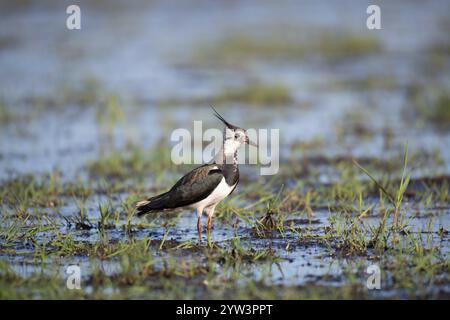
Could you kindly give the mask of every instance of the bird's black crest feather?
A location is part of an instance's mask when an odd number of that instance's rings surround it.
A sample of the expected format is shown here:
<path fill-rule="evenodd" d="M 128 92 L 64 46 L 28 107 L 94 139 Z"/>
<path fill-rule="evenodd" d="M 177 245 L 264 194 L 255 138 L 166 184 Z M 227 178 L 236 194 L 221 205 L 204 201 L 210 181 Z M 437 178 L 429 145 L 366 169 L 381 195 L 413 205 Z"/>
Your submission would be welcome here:
<path fill-rule="evenodd" d="M 222 117 L 212 105 L 210 107 L 213 109 L 214 113 L 215 116 L 220 120 L 230 129 L 238 129 L 240 128 L 231 124 Z"/>

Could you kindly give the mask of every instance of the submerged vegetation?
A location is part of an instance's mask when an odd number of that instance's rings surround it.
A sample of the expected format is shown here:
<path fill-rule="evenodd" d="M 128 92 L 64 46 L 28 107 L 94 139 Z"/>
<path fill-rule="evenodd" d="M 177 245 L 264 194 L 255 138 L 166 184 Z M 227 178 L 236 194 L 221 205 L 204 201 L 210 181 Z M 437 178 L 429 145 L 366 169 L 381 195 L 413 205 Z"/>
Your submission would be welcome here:
<path fill-rule="evenodd" d="M 422 87 L 412 86 L 409 91 L 409 98 L 413 111 L 418 115 L 419 119 L 427 123 L 431 123 L 441 130 L 450 130 L 450 91 L 441 89 L 433 90 L 424 90 Z"/>
<path fill-rule="evenodd" d="M 185 212 L 158 213 L 143 219 L 136 218 L 134 204 L 142 198 L 165 190 L 190 168 L 185 166 L 175 166 L 170 159 L 170 149 L 165 141 L 156 142 L 152 147 L 146 148 L 130 143 L 119 149 L 114 144 L 114 131 L 126 121 L 121 100 L 113 94 L 105 103 L 104 113 L 97 113 L 96 123 L 106 140 L 99 139 L 99 156 L 86 162 L 75 177 L 67 177 L 59 169 L 47 174 L 14 175 L 3 180 L 0 185 L 1 206 L 0 231 L 0 297 L 5 299 L 20 298 L 244 298 L 300 299 L 304 298 L 449 298 L 448 224 L 450 203 L 450 177 L 438 171 L 446 164 L 440 152 L 421 149 L 411 152 L 403 151 L 392 142 L 384 143 L 387 156 L 382 158 L 350 155 L 326 156 L 321 152 L 327 147 L 327 141 L 320 137 L 299 143 L 294 141 L 289 147 L 288 157 L 282 157 L 279 175 L 272 177 L 259 177 L 243 169 L 239 193 L 217 207 L 213 232 L 198 242 L 194 226 L 195 215 Z M 267 88 L 259 85 L 228 92 L 221 97 L 222 101 L 261 105 L 268 101 L 272 105 L 293 99 L 280 86 L 267 97 L 258 92 Z M 344 115 L 343 134 L 336 142 L 344 144 L 347 138 L 358 137 L 358 141 L 375 140 L 380 132 L 369 126 L 363 112 Z M 77 264 L 83 271 L 82 290 L 69 290 L 66 285 L 66 267 Z M 381 292 L 366 289 L 367 267 L 373 264 L 379 265 L 383 275 Z M 383 139 L 394 139 L 383 133 Z M 416 170 L 429 167 L 434 170 Z"/>
<path fill-rule="evenodd" d="M 289 90 L 287 87 L 281 84 L 267 85 L 256 83 L 238 88 L 226 89 L 215 97 L 213 99 L 214 103 L 218 104 L 231 103 L 242 103 L 252 105 L 268 105 L 277 106 L 289 104 L 292 100 Z"/>
<path fill-rule="evenodd" d="M 346 163 L 352 174 L 341 171 L 342 178 L 331 184 L 314 187 L 307 182 L 288 186 L 282 176 L 274 178 L 262 188 L 259 181 L 247 176 L 240 193 L 229 201 L 219 205 L 213 235 L 198 243 L 189 214 L 187 224 L 180 222 L 180 213 L 155 215 L 146 220 L 134 218 L 134 203 L 143 193 L 143 183 L 137 183 L 138 176 L 150 172 L 159 172 L 167 177 L 170 167 L 164 155 L 150 160 L 134 152 L 130 157 L 116 154 L 87 166 L 94 175 L 87 181 L 63 182 L 58 172 L 39 180 L 26 176 L 5 182 L 0 190 L 3 199 L 0 229 L 0 255 L 10 257 L 0 264 L 1 298 L 194 298 L 199 297 L 222 298 L 230 297 L 251 298 L 334 298 L 375 297 L 364 288 L 366 267 L 375 261 L 388 276 L 382 279 L 383 295 L 389 296 L 401 291 L 401 297 L 446 297 L 449 262 L 441 245 L 449 240 L 448 227 L 440 224 L 435 227 L 433 208 L 427 209 L 431 199 L 442 206 L 449 205 L 449 180 L 435 181 L 414 181 L 405 173 L 409 165 L 407 152 L 392 166 L 400 180 L 396 188 L 394 175 L 386 181 L 375 177 L 380 171 L 370 172 L 359 164 Z M 65 285 L 65 267 L 75 263 L 83 269 L 82 290 L 68 290 Z M 295 280 L 283 274 L 292 267 L 323 270 L 317 278 L 299 278 Z M 133 188 L 115 188 L 124 179 L 135 181 Z M 100 177 L 112 183 L 106 189 L 96 181 Z M 96 200 L 102 189 L 107 191 L 102 200 Z M 362 179 L 357 170 L 362 170 L 370 179 Z M 329 282 L 340 283 L 336 288 L 328 286 Z M 285 281 L 294 281 L 295 285 L 284 285 Z M 410 214 L 420 210 L 417 217 Z M 113 182 L 119 176 L 119 182 Z"/>
<path fill-rule="evenodd" d="M 64 204 L 63 197 L 88 197 L 92 192 L 92 188 L 81 183 L 74 183 L 70 182 L 64 183 L 61 180 L 61 173 L 56 171 L 48 175 L 38 178 L 32 175 L 25 175 L 3 182 L 0 186 L 0 196 L 3 204 L 21 207 L 33 206 L 38 207 L 54 207 Z"/>
<path fill-rule="evenodd" d="M 5 102 L 0 97 L 0 123 L 3 124 L 8 123 L 14 120 L 15 119 L 15 115 L 14 114 L 10 109 L 6 107 Z"/>
<path fill-rule="evenodd" d="M 179 166 L 174 165 L 171 160 L 170 149 L 166 146 L 165 141 L 160 141 L 152 149 L 144 150 L 136 145 L 128 145 L 125 150 L 114 150 L 105 154 L 97 160 L 89 161 L 87 165 L 87 169 L 91 176 L 96 177 L 101 177 L 109 179 L 141 179 L 152 174 L 159 173 L 168 173 L 165 171 L 179 171 L 183 169 Z"/>
<path fill-rule="evenodd" d="M 180 104 L 187 103 L 194 105 L 205 105 L 213 103 L 214 105 L 237 104 L 245 104 L 245 105 L 262 107 L 267 106 L 273 106 L 277 107 L 284 106 L 291 104 L 293 101 L 292 95 L 290 89 L 282 83 L 276 83 L 272 84 L 259 82 L 253 82 L 237 87 L 228 87 L 224 88 L 211 97 L 197 98 L 189 100 L 169 99 L 159 102 L 160 107 L 171 106 L 179 106 Z"/>
<path fill-rule="evenodd" d="M 278 35 L 255 36 L 237 35 L 231 35 L 220 40 L 213 45 L 207 45 L 197 52 L 197 61 L 213 60 L 217 63 L 238 63 L 256 59 L 264 59 L 297 60 L 319 56 L 329 61 L 339 61 L 378 53 L 383 50 L 381 43 L 377 38 L 367 34 L 341 33 L 324 32 L 316 34 L 307 39 L 299 39 L 292 33 L 285 33 Z"/>
<path fill-rule="evenodd" d="M 259 178 L 250 172 L 242 172 L 240 192 L 217 208 L 214 231 L 199 242 L 194 230 L 193 215 L 186 212 L 160 213 L 141 219 L 136 218 L 134 205 L 138 199 L 165 190 L 191 167 L 173 165 L 166 140 L 157 141 L 150 149 L 129 142 L 119 149 L 114 142 L 116 129 L 126 123 L 123 103 L 118 95 L 107 95 L 95 115 L 99 133 L 99 157 L 89 160 L 71 179 L 58 170 L 43 175 L 15 175 L 3 180 L 0 186 L 1 207 L 0 236 L 0 298 L 226 298 L 230 297 L 287 299 L 310 298 L 376 298 L 380 297 L 423 298 L 445 298 L 449 296 L 448 211 L 450 204 L 450 178 L 438 170 L 446 163 L 439 152 L 421 149 L 411 152 L 394 149 L 393 134 L 382 134 L 389 157 L 323 156 L 322 150 L 327 148 L 327 141 L 320 137 L 290 144 L 288 158 L 282 157 L 279 175 Z M 241 88 L 225 90 L 212 101 L 216 103 L 233 103 L 271 105 L 296 103 L 288 89 L 282 85 L 265 85 L 258 83 Z M 380 132 L 368 124 L 363 111 L 344 114 L 345 121 L 336 125 L 338 143 L 345 144 L 348 138 L 358 137 L 358 141 L 375 140 Z M 366 289 L 366 267 L 377 264 L 384 274 L 380 293 Z M 78 265 L 83 269 L 82 290 L 67 290 L 65 269 L 69 265 Z M 434 100 L 437 109 L 427 111 L 427 119 L 433 119 L 432 114 L 440 114 L 446 105 L 446 97 Z M 418 168 L 435 168 L 423 172 L 426 176 L 412 175 Z"/>

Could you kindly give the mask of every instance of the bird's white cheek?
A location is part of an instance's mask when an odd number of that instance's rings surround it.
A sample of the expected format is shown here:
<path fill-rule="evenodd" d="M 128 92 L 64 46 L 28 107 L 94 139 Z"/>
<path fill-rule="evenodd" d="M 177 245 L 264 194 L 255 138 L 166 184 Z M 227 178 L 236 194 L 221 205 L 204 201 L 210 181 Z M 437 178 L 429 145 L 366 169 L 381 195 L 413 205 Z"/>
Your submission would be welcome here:
<path fill-rule="evenodd" d="M 229 140 L 225 143 L 224 148 L 225 154 L 234 154 L 235 151 L 239 148 L 240 144 L 238 141 L 231 141 Z"/>

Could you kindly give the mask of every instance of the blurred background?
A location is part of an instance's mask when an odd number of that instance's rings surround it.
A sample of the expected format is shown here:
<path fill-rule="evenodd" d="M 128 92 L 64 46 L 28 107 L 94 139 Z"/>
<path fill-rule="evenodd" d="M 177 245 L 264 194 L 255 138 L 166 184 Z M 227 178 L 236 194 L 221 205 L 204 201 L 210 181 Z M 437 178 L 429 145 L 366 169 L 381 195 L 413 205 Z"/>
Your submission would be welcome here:
<path fill-rule="evenodd" d="M 244 127 L 261 128 L 279 128 L 282 148 L 281 158 L 295 159 L 315 154 L 326 157 L 361 157 L 388 158 L 402 152 L 407 141 L 413 153 L 423 155 L 413 175 L 438 175 L 450 172 L 450 37 L 450 1 L 443 1 L 204 1 L 21 1 L 0 1 L 0 174 L 3 179 L 15 174 L 48 172 L 58 167 L 66 178 L 78 175 L 87 162 L 113 151 L 151 148 L 157 143 L 169 144 L 171 130 L 181 127 L 192 129 L 192 120 L 202 120 L 211 127 L 218 125 L 208 105 L 212 104 L 231 122 Z M 67 30 L 66 7 L 75 3 L 81 7 L 81 30 Z M 381 8 L 381 30 L 367 30 L 367 6 L 377 3 Z"/>

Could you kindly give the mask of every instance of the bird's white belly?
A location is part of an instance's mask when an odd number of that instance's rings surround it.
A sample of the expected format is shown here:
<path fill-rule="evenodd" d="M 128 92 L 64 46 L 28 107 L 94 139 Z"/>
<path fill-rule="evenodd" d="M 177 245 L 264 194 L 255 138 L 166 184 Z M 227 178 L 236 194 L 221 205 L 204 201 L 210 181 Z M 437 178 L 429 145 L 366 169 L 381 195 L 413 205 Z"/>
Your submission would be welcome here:
<path fill-rule="evenodd" d="M 231 186 L 229 186 L 226 182 L 224 177 L 218 185 L 210 195 L 206 198 L 196 203 L 192 204 L 192 207 L 197 208 L 195 209 L 208 207 L 217 204 L 230 194 L 233 189 L 234 189 L 235 185 Z"/>

